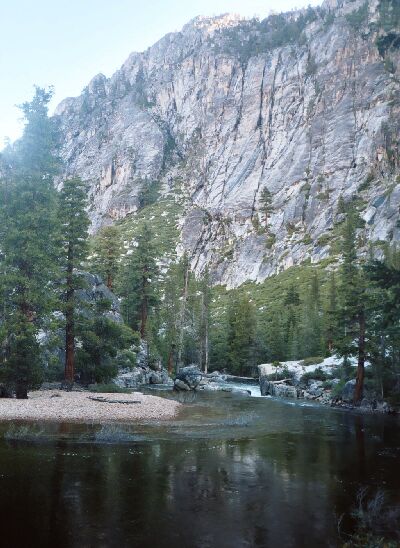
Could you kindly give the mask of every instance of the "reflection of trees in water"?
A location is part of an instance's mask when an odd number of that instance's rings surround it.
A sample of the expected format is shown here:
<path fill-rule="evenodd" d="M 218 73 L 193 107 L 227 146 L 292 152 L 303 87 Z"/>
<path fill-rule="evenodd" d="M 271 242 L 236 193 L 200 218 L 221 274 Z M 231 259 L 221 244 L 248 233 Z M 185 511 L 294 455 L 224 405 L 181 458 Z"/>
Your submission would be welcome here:
<path fill-rule="evenodd" d="M 400 492 L 400 481 L 393 456 L 385 456 L 381 451 L 397 447 L 396 434 L 390 421 L 338 412 L 307 410 L 270 406 L 263 417 L 266 429 L 234 427 L 234 419 L 252 409 L 249 403 L 239 401 L 234 412 L 225 412 L 232 420 L 232 427 L 221 426 L 221 437 L 231 434 L 232 439 L 219 440 L 207 437 L 207 423 L 212 424 L 212 435 L 215 435 L 215 421 L 221 411 L 207 411 L 202 417 L 203 430 L 197 425 L 196 435 L 203 435 L 202 439 L 184 438 L 185 432 L 175 442 L 170 439 L 148 442 L 117 444 L 74 444 L 69 438 L 71 426 L 48 427 L 57 440 L 54 444 L 32 445 L 14 443 L 1 455 L 2 491 L 12 494 L 0 498 L 2 517 L 16 532 L 10 545 L 31 545 L 33 538 L 39 546 L 90 546 L 97 542 L 101 546 L 208 546 L 231 546 L 247 544 L 251 546 L 324 545 L 336 539 L 336 519 L 333 514 L 349 513 L 360 485 L 390 480 L 390 486 Z M 133 435 L 142 435 L 145 429 L 132 425 L 126 430 Z M 24 524 L 26 535 L 18 531 L 19 517 L 27 515 Z M 157 436 L 163 436 L 163 429 L 157 429 Z"/>

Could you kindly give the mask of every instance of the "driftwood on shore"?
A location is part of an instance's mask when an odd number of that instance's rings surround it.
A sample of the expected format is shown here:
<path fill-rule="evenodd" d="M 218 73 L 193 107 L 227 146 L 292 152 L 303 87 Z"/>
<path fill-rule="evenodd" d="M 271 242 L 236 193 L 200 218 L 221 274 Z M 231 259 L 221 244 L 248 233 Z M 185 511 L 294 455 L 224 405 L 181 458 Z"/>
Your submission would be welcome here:
<path fill-rule="evenodd" d="M 111 399 L 103 397 L 88 396 L 90 397 L 88 399 L 98 402 L 106 403 L 127 404 L 127 405 L 132 404 L 141 404 L 142 402 L 138 400 L 123 400 Z"/>
<path fill-rule="evenodd" d="M 285 383 L 292 380 L 293 379 L 288 378 L 286 379 L 271 381 L 269 381 L 270 383 L 275 384 Z"/>

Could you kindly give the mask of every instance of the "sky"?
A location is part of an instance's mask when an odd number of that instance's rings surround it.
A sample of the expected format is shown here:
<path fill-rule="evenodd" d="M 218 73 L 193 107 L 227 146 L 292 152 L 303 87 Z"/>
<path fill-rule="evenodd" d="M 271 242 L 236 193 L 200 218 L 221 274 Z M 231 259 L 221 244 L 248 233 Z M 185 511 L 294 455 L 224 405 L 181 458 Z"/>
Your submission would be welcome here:
<path fill-rule="evenodd" d="M 109 77 L 119 68 L 132 51 L 143 51 L 167 33 L 180 30 L 183 25 L 197 15 L 217 15 L 228 12 L 250 17 L 256 15 L 264 18 L 272 11 L 278 12 L 307 6 L 320 4 L 321 0 L 99 0 L 0 0 L 0 150 L 6 137 L 15 140 L 21 134 L 22 124 L 17 105 L 32 98 L 35 84 L 44 87 L 51 85 L 56 89 L 50 108 L 51 112 L 64 97 L 79 95 L 94 75 L 102 73 Z"/>

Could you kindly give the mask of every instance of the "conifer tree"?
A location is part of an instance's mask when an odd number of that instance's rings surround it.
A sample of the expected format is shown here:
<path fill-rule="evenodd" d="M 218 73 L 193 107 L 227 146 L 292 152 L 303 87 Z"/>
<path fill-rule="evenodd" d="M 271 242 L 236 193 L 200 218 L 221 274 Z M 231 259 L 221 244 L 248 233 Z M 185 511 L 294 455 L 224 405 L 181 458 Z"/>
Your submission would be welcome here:
<path fill-rule="evenodd" d="M 287 353 L 286 357 L 290 359 L 297 359 L 299 356 L 299 317 L 300 297 L 298 292 L 293 283 L 291 284 L 288 289 L 284 302 L 286 319 L 285 320 L 285 333 L 284 338 L 287 348 Z"/>
<path fill-rule="evenodd" d="M 115 280 L 119 274 L 120 268 L 120 259 L 122 252 L 122 245 L 120 232 L 117 226 L 111 225 L 102 227 L 94 238 L 92 254 L 90 263 L 91 269 L 103 278 L 108 288 L 112 291 L 114 287 Z"/>
<path fill-rule="evenodd" d="M 358 362 L 354 402 L 358 403 L 362 398 L 365 372 L 366 348 L 366 301 L 367 297 L 365 283 L 365 278 L 357 258 L 356 233 L 357 217 L 353 209 L 349 209 L 343 229 L 342 242 L 342 252 L 343 262 L 340 269 L 340 284 L 338 318 L 339 333 L 336 342 L 336 348 L 339 354 L 345 358 L 345 363 L 349 356 L 356 355 Z"/>
<path fill-rule="evenodd" d="M 337 302 L 338 298 L 337 294 L 336 277 L 335 272 L 331 272 L 329 280 L 328 293 L 328 299 L 327 306 L 325 312 L 325 333 L 327 344 L 328 353 L 332 353 L 333 350 L 335 337 L 337 329 L 337 308 L 338 304 Z"/>
<path fill-rule="evenodd" d="M 264 187 L 261 192 L 260 199 L 261 208 L 265 218 L 265 224 L 267 227 L 268 223 L 270 214 L 273 212 L 272 201 L 272 195 L 270 191 L 265 187 Z"/>
<path fill-rule="evenodd" d="M 58 229 L 57 208 L 57 193 L 53 184 L 53 178 L 59 165 L 57 157 L 57 136 L 54 120 L 47 117 L 48 105 L 53 92 L 37 88 L 33 100 L 29 103 L 24 103 L 21 108 L 25 118 L 25 126 L 22 138 L 8 153 L 7 161 L 9 168 L 6 180 L 0 185 L 0 216 L 2 220 L 0 227 L 0 247 L 2 255 L 0 263 L 3 299 L 3 311 L 5 318 L 5 329 L 8 349 L 7 360 L 8 364 L 19 364 L 18 369 L 8 376 L 13 385 L 19 398 L 27 396 L 27 391 L 33 386 L 34 372 L 37 368 L 37 348 L 35 337 L 44 320 L 55 306 L 54 282 L 58 279 L 57 258 Z M 18 352 L 18 346 L 12 343 L 19 340 L 26 351 Z M 29 359 L 29 346 L 32 353 L 32 360 Z"/>
<path fill-rule="evenodd" d="M 254 365 L 253 358 L 256 335 L 256 319 L 255 308 L 253 304 L 246 295 L 241 295 L 230 300 L 228 311 L 228 330 L 229 364 L 232 371 L 238 374 L 243 375 L 245 369 Z"/>
<path fill-rule="evenodd" d="M 65 275 L 65 289 L 63 297 L 63 305 L 65 316 L 66 341 L 65 352 L 65 381 L 70 388 L 74 381 L 75 342 L 76 300 L 76 290 L 82 288 L 83 279 L 79 272 L 86 257 L 88 248 L 87 239 L 88 235 L 89 219 L 86 212 L 87 202 L 87 187 L 78 177 L 65 181 L 60 193 L 59 217 L 61 222 L 61 240 L 63 252 L 62 261 L 62 268 Z"/>
<path fill-rule="evenodd" d="M 199 343 L 200 347 L 199 356 L 199 360 L 200 366 L 206 374 L 208 373 L 209 361 L 209 336 L 210 314 L 211 292 L 211 283 L 209 270 L 206 268 L 199 282 L 200 300 L 200 314 L 199 337 Z"/>
<path fill-rule="evenodd" d="M 302 357 L 320 356 L 322 352 L 322 324 L 321 305 L 319 279 L 316 271 L 314 272 L 311 279 L 309 290 L 304 302 L 300 330 L 301 332 L 300 339 Z"/>
<path fill-rule="evenodd" d="M 157 279 L 159 271 L 156 261 L 156 253 L 153 240 L 153 234 L 149 226 L 145 223 L 141 229 L 137 236 L 137 246 L 127 260 L 125 268 L 122 293 L 123 293 L 123 308 L 126 318 L 133 330 L 139 330 L 142 339 L 146 339 L 148 317 L 150 312 L 158 302 L 157 285 Z"/>

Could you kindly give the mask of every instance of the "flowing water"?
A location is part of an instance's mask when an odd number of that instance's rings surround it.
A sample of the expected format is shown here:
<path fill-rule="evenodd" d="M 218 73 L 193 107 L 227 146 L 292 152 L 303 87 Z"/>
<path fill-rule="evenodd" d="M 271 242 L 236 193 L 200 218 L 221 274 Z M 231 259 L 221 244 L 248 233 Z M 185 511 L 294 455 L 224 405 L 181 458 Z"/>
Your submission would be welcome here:
<path fill-rule="evenodd" d="M 137 547 L 141 548 L 230 547 L 320 547 L 340 545 L 339 529 L 344 540 L 353 527 L 351 512 L 360 488 L 367 487 L 371 494 L 384 487 L 389 501 L 399 503 L 400 483 L 399 465 L 400 455 L 399 423 L 397 418 L 360 415 L 310 404 L 222 393 L 182 394 L 174 396 L 171 392 L 160 391 L 161 396 L 185 399 L 185 405 L 178 419 L 160 424 L 134 425 L 0 424 L 0 545 L 6 547 Z M 253 396 L 259 395 L 258 388 L 250 387 Z"/>

